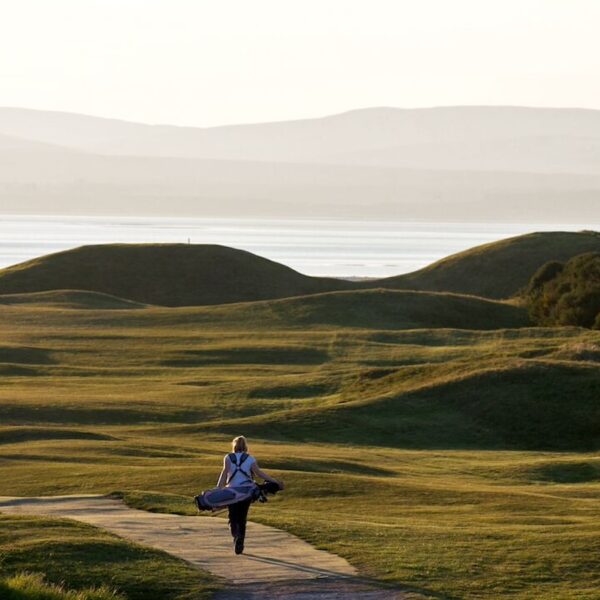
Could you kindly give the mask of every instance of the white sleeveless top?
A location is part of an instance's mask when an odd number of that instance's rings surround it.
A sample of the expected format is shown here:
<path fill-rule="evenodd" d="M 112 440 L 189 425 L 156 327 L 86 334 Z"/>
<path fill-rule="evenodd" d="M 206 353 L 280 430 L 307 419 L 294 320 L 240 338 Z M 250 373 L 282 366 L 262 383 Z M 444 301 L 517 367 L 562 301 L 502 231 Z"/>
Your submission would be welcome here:
<path fill-rule="evenodd" d="M 226 486 L 233 487 L 250 483 L 248 482 L 248 477 L 238 470 L 238 471 L 229 482 Z M 254 457 L 249 454 L 241 467 L 244 472 L 248 473 L 252 480 L 252 473 L 251 468 L 256 461 Z M 231 474 L 235 472 L 236 467 L 230 460 L 228 455 L 226 455 L 224 460 L 227 476 L 229 478 Z M 244 453 L 239 452 L 235 453 L 239 465 L 240 456 Z"/>

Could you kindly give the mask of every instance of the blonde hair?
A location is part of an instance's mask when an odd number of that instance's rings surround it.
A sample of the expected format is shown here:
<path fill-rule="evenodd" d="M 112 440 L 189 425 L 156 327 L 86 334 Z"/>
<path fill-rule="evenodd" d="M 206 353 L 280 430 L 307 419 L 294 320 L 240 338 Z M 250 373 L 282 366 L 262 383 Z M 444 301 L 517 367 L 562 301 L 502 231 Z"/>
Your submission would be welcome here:
<path fill-rule="evenodd" d="M 232 441 L 232 452 L 248 452 L 248 446 L 246 438 L 243 436 L 236 436 Z"/>

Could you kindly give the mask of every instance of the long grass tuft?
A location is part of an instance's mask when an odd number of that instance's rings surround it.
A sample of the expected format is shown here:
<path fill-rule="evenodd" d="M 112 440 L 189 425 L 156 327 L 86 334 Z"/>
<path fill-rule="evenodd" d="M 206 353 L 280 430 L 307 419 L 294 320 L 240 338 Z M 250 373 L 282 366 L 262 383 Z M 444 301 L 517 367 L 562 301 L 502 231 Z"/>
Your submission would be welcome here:
<path fill-rule="evenodd" d="M 4 600 L 126 600 L 123 596 L 105 586 L 97 588 L 91 588 L 77 591 L 67 590 L 64 587 L 46 582 L 42 574 L 34 573 L 21 573 L 4 579 L 0 579 L 0 597 Z"/>

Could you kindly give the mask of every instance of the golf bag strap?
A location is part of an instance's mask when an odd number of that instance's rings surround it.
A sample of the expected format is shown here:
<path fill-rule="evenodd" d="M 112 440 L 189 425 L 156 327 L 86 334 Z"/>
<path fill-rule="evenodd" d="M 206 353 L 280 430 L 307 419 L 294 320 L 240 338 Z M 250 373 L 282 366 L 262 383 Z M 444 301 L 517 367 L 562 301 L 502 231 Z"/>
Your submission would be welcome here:
<path fill-rule="evenodd" d="M 239 464 L 235 453 L 229 453 L 228 457 L 230 461 L 235 468 L 231 474 L 228 474 L 226 484 L 229 484 L 230 482 L 237 473 L 240 472 L 252 483 L 252 478 L 250 474 L 242 468 L 243 463 L 245 462 L 249 455 L 246 453 L 242 453 L 240 457 Z"/>

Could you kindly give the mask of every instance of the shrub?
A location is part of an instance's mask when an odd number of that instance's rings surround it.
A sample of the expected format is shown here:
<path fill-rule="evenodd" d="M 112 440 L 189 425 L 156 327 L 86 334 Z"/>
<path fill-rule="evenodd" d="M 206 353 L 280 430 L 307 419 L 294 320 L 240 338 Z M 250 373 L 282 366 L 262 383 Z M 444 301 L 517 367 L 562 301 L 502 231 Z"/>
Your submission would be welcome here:
<path fill-rule="evenodd" d="M 565 264 L 554 262 L 547 263 L 534 274 L 527 289 L 526 294 L 530 317 L 534 323 L 545 326 L 560 325 L 570 325 L 591 328 L 600 328 L 600 253 L 589 253 L 574 257 Z"/>

